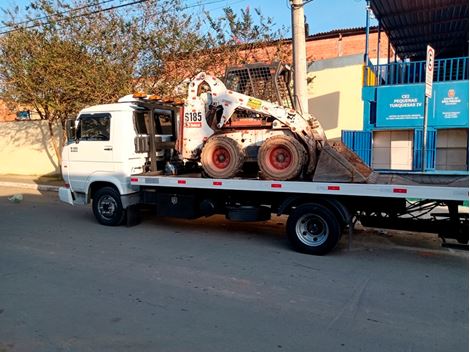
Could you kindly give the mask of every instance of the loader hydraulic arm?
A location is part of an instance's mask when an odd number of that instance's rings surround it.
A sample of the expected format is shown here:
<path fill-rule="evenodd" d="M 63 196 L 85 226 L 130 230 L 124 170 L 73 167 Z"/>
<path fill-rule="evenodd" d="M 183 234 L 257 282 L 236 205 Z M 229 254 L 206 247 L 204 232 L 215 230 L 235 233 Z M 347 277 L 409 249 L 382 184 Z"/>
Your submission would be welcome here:
<path fill-rule="evenodd" d="M 242 109 L 253 112 L 271 116 L 293 131 L 295 131 L 299 136 L 307 145 L 318 142 L 322 145 L 326 141 L 326 137 L 322 128 L 317 119 L 308 114 L 301 115 L 293 109 L 289 109 L 268 101 L 262 100 L 226 89 L 224 83 L 217 78 L 206 74 L 203 72 L 196 76 L 190 84 L 188 96 L 189 103 L 194 100 L 198 99 L 205 84 L 208 86 L 211 96 L 212 104 L 223 107 L 223 112 L 221 120 L 216 126 L 221 129 L 232 117 L 236 109 Z"/>

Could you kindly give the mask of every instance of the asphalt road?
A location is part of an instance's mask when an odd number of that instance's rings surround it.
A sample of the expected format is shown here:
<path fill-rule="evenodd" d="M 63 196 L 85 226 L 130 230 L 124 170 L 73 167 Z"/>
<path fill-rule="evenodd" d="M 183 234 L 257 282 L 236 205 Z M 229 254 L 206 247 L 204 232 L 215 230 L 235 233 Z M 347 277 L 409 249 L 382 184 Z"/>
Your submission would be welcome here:
<path fill-rule="evenodd" d="M 99 226 L 93 219 L 90 208 L 69 206 L 56 201 L 56 194 L 24 194 L 24 200 L 18 204 L 8 201 L 7 196 L 22 190 L 0 189 L 0 351 L 199 351 L 210 352 L 237 351 L 468 351 L 468 253 L 441 248 L 434 237 L 391 232 L 361 231 L 355 235 L 351 251 L 347 250 L 347 235 L 343 238 L 338 248 L 328 256 L 318 257 L 296 253 L 289 248 L 283 233 L 283 218 L 256 224 L 228 222 L 222 217 L 189 221 L 145 217 L 143 223 L 133 228 Z"/>

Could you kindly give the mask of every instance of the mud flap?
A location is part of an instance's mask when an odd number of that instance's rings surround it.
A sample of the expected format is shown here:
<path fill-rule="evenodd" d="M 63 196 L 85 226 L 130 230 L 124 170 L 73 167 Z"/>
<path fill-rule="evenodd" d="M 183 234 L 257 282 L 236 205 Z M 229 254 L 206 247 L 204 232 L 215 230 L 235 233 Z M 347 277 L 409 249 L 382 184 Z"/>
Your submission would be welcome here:
<path fill-rule="evenodd" d="M 72 195 L 72 191 L 68 188 L 64 187 L 60 187 L 58 193 L 60 201 L 67 203 L 71 205 L 74 205 L 73 197 Z"/>
<path fill-rule="evenodd" d="M 138 225 L 141 221 L 141 219 L 140 208 L 138 204 L 135 204 L 130 206 L 125 210 L 126 212 L 126 227 L 130 227 Z"/>

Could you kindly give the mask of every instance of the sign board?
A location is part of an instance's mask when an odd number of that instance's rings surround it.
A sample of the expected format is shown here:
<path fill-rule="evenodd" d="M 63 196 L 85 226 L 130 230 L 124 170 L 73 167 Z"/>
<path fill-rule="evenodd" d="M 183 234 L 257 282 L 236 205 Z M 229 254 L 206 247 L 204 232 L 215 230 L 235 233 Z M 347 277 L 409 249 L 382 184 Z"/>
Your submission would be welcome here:
<path fill-rule="evenodd" d="M 434 59 L 435 53 L 434 49 L 430 46 L 428 44 L 427 49 L 426 67 L 425 88 L 425 93 L 426 97 L 431 98 L 432 96 L 433 73 L 434 71 Z"/>
<path fill-rule="evenodd" d="M 424 97 L 422 93 L 422 85 L 416 84 L 415 85 L 399 86 L 386 86 L 377 88 L 377 110 L 376 127 L 421 127 L 423 123 L 424 113 Z"/>
<path fill-rule="evenodd" d="M 469 122 L 468 118 L 469 114 L 468 98 L 469 94 L 469 90 L 468 81 L 461 81 L 459 82 L 454 81 L 448 82 L 436 83 L 433 88 L 435 101 L 433 102 L 434 111 L 428 123 L 439 127 L 468 127 Z"/>

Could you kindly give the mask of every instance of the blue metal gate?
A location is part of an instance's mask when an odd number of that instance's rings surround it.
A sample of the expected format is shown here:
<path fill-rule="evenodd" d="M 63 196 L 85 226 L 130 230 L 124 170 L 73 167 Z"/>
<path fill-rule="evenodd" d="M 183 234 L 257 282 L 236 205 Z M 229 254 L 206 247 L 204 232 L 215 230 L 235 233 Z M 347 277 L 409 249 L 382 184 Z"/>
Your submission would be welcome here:
<path fill-rule="evenodd" d="M 426 170 L 434 170 L 436 163 L 436 130 L 432 129 L 427 129 L 426 156 Z M 423 130 L 421 129 L 415 129 L 414 133 L 413 148 L 413 170 L 422 170 L 422 152 Z"/>
<path fill-rule="evenodd" d="M 356 153 L 364 162 L 366 164 L 370 166 L 371 164 L 372 137 L 372 133 L 370 131 L 348 130 L 343 130 L 341 136 L 342 141 L 345 145 Z"/>

